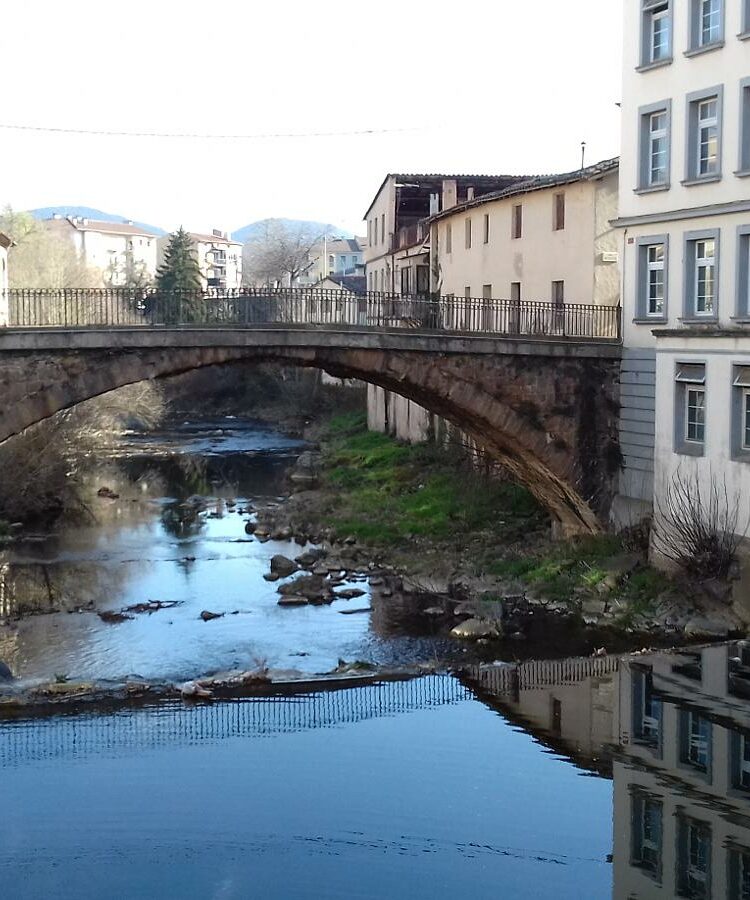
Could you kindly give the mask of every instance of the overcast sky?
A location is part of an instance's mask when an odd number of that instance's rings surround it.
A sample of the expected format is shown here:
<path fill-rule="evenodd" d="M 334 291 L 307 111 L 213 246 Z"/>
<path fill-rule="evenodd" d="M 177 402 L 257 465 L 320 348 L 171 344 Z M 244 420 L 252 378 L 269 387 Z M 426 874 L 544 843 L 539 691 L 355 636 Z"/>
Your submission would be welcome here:
<path fill-rule="evenodd" d="M 326 221 L 362 233 L 361 218 L 386 172 L 529 173 L 572 170 L 579 166 L 581 140 L 586 140 L 588 163 L 618 154 L 619 130 L 621 15 L 619 0 L 521 0 L 432 0 L 378 0 L 372 3 L 235 0 L 127 0 L 121 4 L 94 0 L 25 0 L 3 4 L 0 26 L 0 123 L 80 129 L 215 134 L 252 134 L 387 130 L 374 135 L 246 140 L 111 137 L 0 130 L 0 201 L 21 208 L 65 204 L 87 205 L 166 227 L 235 229 L 259 218 L 282 216 Z"/>

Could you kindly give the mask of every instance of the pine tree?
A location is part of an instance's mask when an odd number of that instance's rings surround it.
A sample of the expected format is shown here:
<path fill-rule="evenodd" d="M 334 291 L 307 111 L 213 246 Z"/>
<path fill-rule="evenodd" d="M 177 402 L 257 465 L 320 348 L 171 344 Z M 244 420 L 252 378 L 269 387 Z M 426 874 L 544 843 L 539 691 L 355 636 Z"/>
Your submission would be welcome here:
<path fill-rule="evenodd" d="M 192 291 L 199 291 L 201 287 L 201 275 L 199 265 L 189 236 L 181 226 L 177 231 L 170 235 L 164 255 L 164 260 L 157 270 L 156 277 L 156 287 L 159 292 Z"/>
<path fill-rule="evenodd" d="M 157 294 L 155 298 L 162 319 L 168 324 L 180 324 L 200 321 L 205 311 L 205 302 L 201 294 L 202 283 L 199 265 L 189 236 L 181 226 L 177 231 L 170 235 L 164 254 L 163 262 L 157 269 L 155 283 Z"/>

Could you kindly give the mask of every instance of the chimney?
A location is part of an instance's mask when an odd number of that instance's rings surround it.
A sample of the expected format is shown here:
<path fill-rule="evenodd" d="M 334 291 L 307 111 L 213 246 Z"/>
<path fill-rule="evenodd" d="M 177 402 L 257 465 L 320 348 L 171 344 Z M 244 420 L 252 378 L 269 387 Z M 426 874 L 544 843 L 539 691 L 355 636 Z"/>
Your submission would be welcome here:
<path fill-rule="evenodd" d="M 437 193 L 430 193 L 430 217 L 440 212 L 440 195 Z"/>
<path fill-rule="evenodd" d="M 469 186 L 468 188 L 467 186 L 467 201 L 472 201 L 475 197 L 475 190 L 473 186 Z"/>
<path fill-rule="evenodd" d="M 444 179 L 442 183 L 442 207 L 444 211 L 451 208 L 457 204 L 457 184 L 456 179 Z"/>
<path fill-rule="evenodd" d="M 134 225 L 134 221 L 132 220 L 127 220 L 126 223 L 127 225 L 132 226 Z"/>

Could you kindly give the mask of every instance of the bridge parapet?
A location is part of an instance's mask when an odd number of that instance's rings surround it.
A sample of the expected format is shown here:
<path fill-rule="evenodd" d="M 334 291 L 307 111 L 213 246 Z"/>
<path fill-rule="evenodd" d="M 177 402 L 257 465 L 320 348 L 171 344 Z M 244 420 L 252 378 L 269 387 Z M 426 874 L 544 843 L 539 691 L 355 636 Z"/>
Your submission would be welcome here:
<path fill-rule="evenodd" d="M 239 328 L 277 326 L 303 328 L 350 327 L 372 330 L 416 330 L 442 334 L 480 334 L 504 337 L 540 337 L 619 342 L 621 334 L 621 308 L 601 305 L 444 296 L 410 296 L 381 292 L 354 293 L 344 290 L 322 290 L 311 288 L 256 289 L 165 292 L 113 288 L 44 290 L 12 289 L 6 294 L 9 327 L 43 327 L 100 328 L 185 326 Z"/>

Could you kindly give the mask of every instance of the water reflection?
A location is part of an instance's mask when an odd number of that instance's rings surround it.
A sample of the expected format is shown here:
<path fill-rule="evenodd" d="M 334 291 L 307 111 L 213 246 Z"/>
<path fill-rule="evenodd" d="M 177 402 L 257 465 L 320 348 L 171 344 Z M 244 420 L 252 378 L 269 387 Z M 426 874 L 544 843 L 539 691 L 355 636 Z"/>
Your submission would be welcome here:
<path fill-rule="evenodd" d="M 564 753 L 581 767 L 613 776 L 614 900 L 645 900 L 671 897 L 750 899 L 750 644 L 742 642 L 677 652 L 655 653 L 623 658 L 587 659 L 482 667 L 472 671 L 470 681 L 482 698 L 535 733 L 544 744 Z"/>

